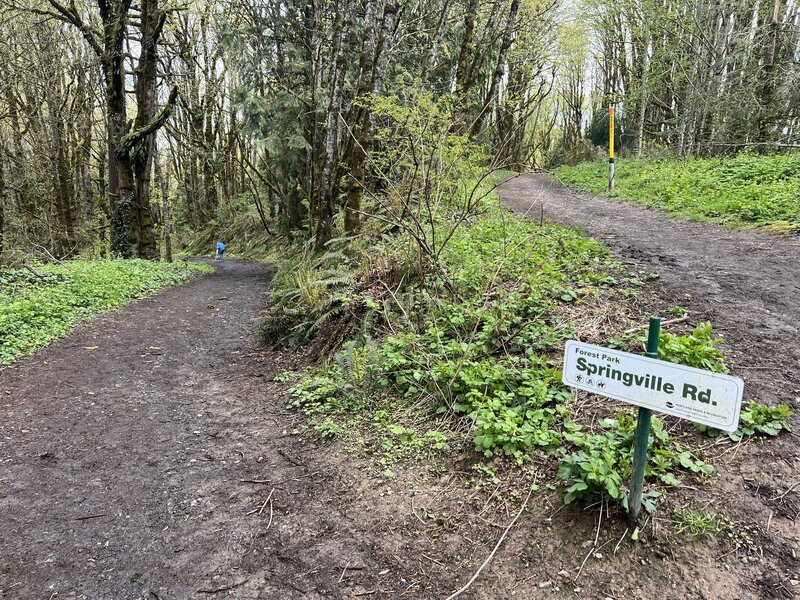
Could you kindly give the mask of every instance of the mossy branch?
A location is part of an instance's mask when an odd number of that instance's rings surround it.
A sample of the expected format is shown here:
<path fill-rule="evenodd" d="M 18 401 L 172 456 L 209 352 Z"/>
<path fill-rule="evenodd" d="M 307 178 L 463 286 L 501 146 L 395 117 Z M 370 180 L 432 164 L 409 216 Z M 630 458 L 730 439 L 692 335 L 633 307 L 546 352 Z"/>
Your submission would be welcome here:
<path fill-rule="evenodd" d="M 155 132 L 165 124 L 171 113 L 178 96 L 178 88 L 174 87 L 171 91 L 167 102 L 151 121 L 142 127 L 134 130 L 122 137 L 116 151 L 118 158 L 124 158 L 128 156 L 132 148 L 139 142 L 149 135 Z"/>

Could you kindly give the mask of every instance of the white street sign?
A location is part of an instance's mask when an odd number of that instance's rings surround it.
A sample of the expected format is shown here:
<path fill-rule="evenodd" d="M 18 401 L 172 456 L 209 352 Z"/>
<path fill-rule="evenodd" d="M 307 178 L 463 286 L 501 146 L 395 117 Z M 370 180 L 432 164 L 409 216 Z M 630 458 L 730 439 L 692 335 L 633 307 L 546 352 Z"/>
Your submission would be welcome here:
<path fill-rule="evenodd" d="M 725 431 L 737 431 L 744 384 L 740 378 L 728 376 L 655 359 L 569 340 L 566 344 L 562 380 L 566 385 L 618 400 L 703 424 Z"/>

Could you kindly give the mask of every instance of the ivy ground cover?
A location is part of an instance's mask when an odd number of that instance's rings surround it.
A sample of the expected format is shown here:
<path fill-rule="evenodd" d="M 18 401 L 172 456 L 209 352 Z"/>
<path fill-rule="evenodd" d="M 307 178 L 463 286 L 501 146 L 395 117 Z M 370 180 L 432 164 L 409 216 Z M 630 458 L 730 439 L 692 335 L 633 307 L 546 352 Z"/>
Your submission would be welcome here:
<path fill-rule="evenodd" d="M 693 220 L 720 223 L 739 228 L 759 227 L 767 226 L 781 231 L 800 232 L 800 153 L 766 156 L 745 153 L 732 157 L 671 159 L 667 158 L 623 158 L 617 160 L 614 196 L 639 203 Z M 593 162 L 556 168 L 554 173 L 564 184 L 597 194 L 605 193 L 608 181 L 608 164 L 604 159 Z"/>
<path fill-rule="evenodd" d="M 20 357 L 31 353 L 68 332 L 77 324 L 98 313 L 112 309 L 128 301 L 146 296 L 161 288 L 183 282 L 194 274 L 213 270 L 208 265 L 193 263 L 158 263 L 142 260 L 112 260 L 104 261 L 76 260 L 60 265 L 53 264 L 35 267 L 35 272 L 24 269 L 0 271 L 0 365 L 8 365 Z"/>

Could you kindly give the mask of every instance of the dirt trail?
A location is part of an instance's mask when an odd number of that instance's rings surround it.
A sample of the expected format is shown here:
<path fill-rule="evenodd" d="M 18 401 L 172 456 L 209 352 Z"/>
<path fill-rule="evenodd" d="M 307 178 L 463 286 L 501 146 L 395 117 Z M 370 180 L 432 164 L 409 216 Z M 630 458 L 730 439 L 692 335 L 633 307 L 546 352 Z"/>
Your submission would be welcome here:
<path fill-rule="evenodd" d="M 393 480 L 375 476 L 375 459 L 347 454 L 348 437 L 326 445 L 313 440 L 313 434 L 291 435 L 304 418 L 284 410 L 286 385 L 272 381 L 274 373 L 298 367 L 292 355 L 265 354 L 254 345 L 255 318 L 263 305 L 270 271 L 259 263 L 227 261 L 213 273 L 128 306 L 82 326 L 71 335 L 0 373 L 0 599 L 167 599 L 231 597 L 245 599 L 385 598 L 444 599 L 471 578 L 519 507 L 520 499 L 472 466 L 502 470 L 503 461 L 487 463 L 468 448 L 455 448 L 444 464 L 398 466 Z M 799 473 L 797 435 L 747 444 L 720 457 L 711 483 L 671 491 L 666 501 L 725 512 L 752 544 L 739 551 L 721 534 L 711 541 L 692 542 L 672 532 L 668 504 L 634 543 L 620 515 L 602 516 L 578 503 L 563 507 L 559 493 L 543 488 L 533 496 L 515 530 L 463 599 L 620 598 L 699 598 L 789 598 L 786 582 L 800 579 L 799 487 L 787 492 Z M 745 378 L 748 395 L 767 401 L 792 401 L 800 385 L 796 371 L 778 367 L 784 360 L 798 366 L 797 317 L 800 297 L 796 241 L 675 221 L 640 207 L 574 195 L 536 174 L 505 183 L 500 194 L 514 209 L 539 219 L 541 206 L 549 217 L 585 228 L 615 249 L 619 259 L 660 272 L 660 307 L 681 304 L 697 319 L 711 318 L 728 340 L 735 372 Z M 593 539 L 603 550 L 589 560 Z"/>
<path fill-rule="evenodd" d="M 536 219 L 545 218 L 568 225 L 582 227 L 590 235 L 604 242 L 621 262 L 650 266 L 658 273 L 665 298 L 699 316 L 710 320 L 734 349 L 730 359 L 735 371 L 738 366 L 747 385 L 746 393 L 765 401 L 791 402 L 800 392 L 800 253 L 800 238 L 782 237 L 751 231 L 738 231 L 667 217 L 664 213 L 626 202 L 615 202 L 569 190 L 545 174 L 527 174 L 504 183 L 499 190 L 502 198 L 514 211 Z"/>
<path fill-rule="evenodd" d="M 358 502 L 364 480 L 352 463 L 342 470 L 329 455 L 315 453 L 313 444 L 286 435 L 296 417 L 283 411 L 284 398 L 270 376 L 285 368 L 254 347 L 255 318 L 264 304 L 269 272 L 263 264 L 227 260 L 216 272 L 123 308 L 79 328 L 74 334 L 0 372 L 0 598 L 176 599 L 198 597 L 277 598 L 350 597 L 380 579 L 393 582 L 399 569 L 390 554 L 402 547 L 401 537 L 380 534 L 389 510 Z"/>

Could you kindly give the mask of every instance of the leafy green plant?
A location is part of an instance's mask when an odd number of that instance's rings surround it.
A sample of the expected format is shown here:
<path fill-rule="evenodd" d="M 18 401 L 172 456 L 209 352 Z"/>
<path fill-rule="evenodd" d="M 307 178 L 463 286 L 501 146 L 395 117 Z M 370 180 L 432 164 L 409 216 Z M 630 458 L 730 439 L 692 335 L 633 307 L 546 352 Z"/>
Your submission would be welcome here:
<path fill-rule="evenodd" d="M 273 380 L 277 382 L 288 382 L 302 377 L 302 372 L 294 371 L 284 371 L 279 373 L 274 376 Z"/>
<path fill-rule="evenodd" d="M 602 420 L 600 424 L 604 433 L 592 434 L 584 432 L 582 426 L 573 422 L 566 422 L 564 438 L 577 448 L 563 457 L 557 475 L 564 482 L 565 504 L 578 499 L 593 501 L 604 496 L 627 507 L 627 491 L 624 487 L 630 478 L 632 470 L 632 454 L 637 420 L 629 413 L 619 412 L 616 418 Z M 672 486 L 678 486 L 681 482 L 674 473 L 679 469 L 687 470 L 700 476 L 710 474 L 713 468 L 690 453 L 668 433 L 660 419 L 654 417 L 651 422 L 651 441 L 645 475 Z M 658 495 L 647 496 L 646 508 L 654 508 L 653 501 Z"/>
<path fill-rule="evenodd" d="M 271 303 L 260 323 L 259 334 L 265 344 L 275 347 L 302 345 L 310 342 L 326 324 L 334 322 L 343 312 L 348 295 L 356 280 L 355 274 L 342 266 L 347 262 L 344 254 L 336 246 L 343 243 L 341 239 L 330 241 L 329 250 L 321 254 L 313 254 L 310 244 L 290 251 L 285 259 L 279 263 L 279 267 L 272 283 Z"/>
<path fill-rule="evenodd" d="M 783 431 L 791 431 L 787 420 L 791 415 L 791 411 L 787 405 L 783 404 L 774 407 L 750 400 L 740 414 L 739 428 L 734 432 L 725 432 L 705 425 L 695 424 L 697 429 L 706 433 L 712 437 L 726 436 L 737 442 L 746 437 L 761 435 L 772 437 L 779 435 Z"/>
<path fill-rule="evenodd" d="M 666 332 L 661 335 L 659 343 L 659 358 L 671 362 L 719 373 L 727 373 L 728 369 L 724 362 L 724 355 L 718 346 L 725 340 L 721 337 L 712 337 L 713 329 L 711 323 L 706 322 L 698 325 L 690 335 L 681 336 Z"/>
<path fill-rule="evenodd" d="M 329 364 L 320 368 L 311 376 L 302 380 L 290 389 L 288 406 L 301 411 L 309 415 L 326 412 L 350 412 L 357 409 L 360 405 L 359 400 L 352 385 L 348 384 L 345 372 L 338 366 Z"/>
<path fill-rule="evenodd" d="M 752 523 L 737 522 L 725 517 L 719 517 L 719 530 L 725 537 L 730 545 L 736 550 L 742 550 L 748 553 L 752 553 L 759 552 L 761 549 L 757 541 L 761 533 L 758 526 Z"/>
<path fill-rule="evenodd" d="M 332 418 L 328 417 L 313 427 L 316 435 L 323 439 L 330 439 L 341 433 L 342 429 L 340 425 L 333 420 Z"/>

